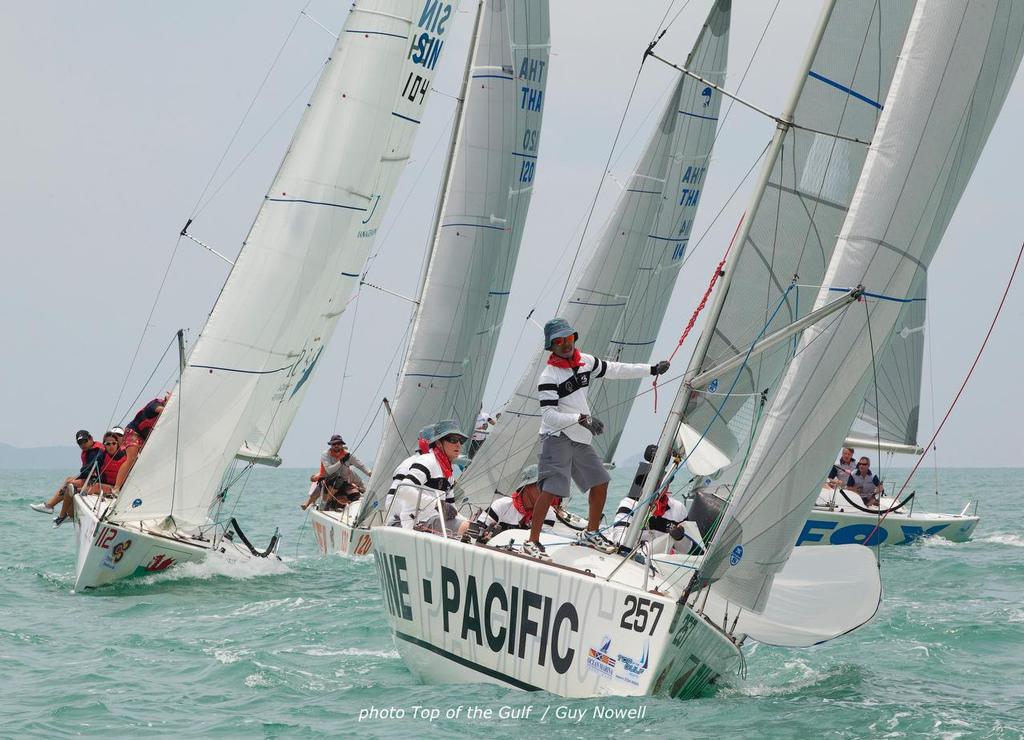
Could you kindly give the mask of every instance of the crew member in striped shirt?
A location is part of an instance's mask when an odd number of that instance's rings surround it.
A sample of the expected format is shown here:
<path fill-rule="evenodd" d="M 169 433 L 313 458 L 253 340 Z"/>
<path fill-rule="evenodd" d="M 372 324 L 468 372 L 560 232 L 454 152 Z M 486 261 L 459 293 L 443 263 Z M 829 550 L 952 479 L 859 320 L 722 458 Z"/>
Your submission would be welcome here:
<path fill-rule="evenodd" d="M 579 535 L 578 544 L 609 553 L 615 553 L 619 547 L 598 531 L 607 495 L 609 476 L 591 443 L 593 436 L 603 433 L 603 422 L 591 415 L 586 393 L 592 381 L 600 378 L 615 379 L 630 379 L 666 373 L 670 366 L 666 359 L 654 365 L 611 362 L 580 352 L 576 347 L 579 334 L 565 318 L 554 318 L 545 324 L 545 349 L 552 351 L 539 378 L 538 390 L 542 415 L 539 472 L 541 493 L 536 503 L 529 539 L 524 545 L 524 553 L 543 560 L 550 560 L 539 540 L 544 516 L 554 497 L 568 498 L 571 494 L 570 479 L 582 490 L 589 490 L 589 510 L 587 530 Z"/>

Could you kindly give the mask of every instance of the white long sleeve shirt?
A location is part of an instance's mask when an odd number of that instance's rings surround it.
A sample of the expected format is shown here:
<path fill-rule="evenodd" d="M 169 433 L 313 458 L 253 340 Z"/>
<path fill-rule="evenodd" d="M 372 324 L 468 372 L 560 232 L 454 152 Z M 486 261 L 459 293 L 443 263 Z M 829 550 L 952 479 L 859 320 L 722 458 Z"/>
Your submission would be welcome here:
<path fill-rule="evenodd" d="M 451 489 L 454 478 L 445 475 L 432 451 L 418 456 L 411 461 L 404 479 L 396 482 L 392 512 L 404 528 L 411 528 L 419 521 L 426 521 L 437 513 L 432 503 L 438 498 L 448 503 L 454 502 L 454 495 Z M 433 489 L 438 492 L 432 496 L 429 490 L 422 489 Z"/>
<path fill-rule="evenodd" d="M 581 366 L 573 369 L 556 367 L 547 363 L 538 378 L 538 391 L 542 415 L 540 435 L 555 435 L 562 433 L 574 441 L 590 445 L 593 437 L 590 431 L 579 425 L 579 415 L 591 415 L 586 393 L 592 381 L 599 378 L 616 379 L 633 379 L 652 375 L 652 366 L 648 364 L 635 364 L 606 361 L 581 352 Z"/>

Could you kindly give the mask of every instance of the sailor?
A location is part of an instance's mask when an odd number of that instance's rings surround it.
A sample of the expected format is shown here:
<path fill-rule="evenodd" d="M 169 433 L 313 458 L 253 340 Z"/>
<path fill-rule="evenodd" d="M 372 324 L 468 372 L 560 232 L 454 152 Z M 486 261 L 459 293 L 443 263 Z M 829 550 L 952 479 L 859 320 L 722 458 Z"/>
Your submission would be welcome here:
<path fill-rule="evenodd" d="M 832 466 L 828 475 L 828 483 L 829 487 L 834 488 L 838 487 L 846 479 L 855 472 L 856 465 L 853 458 L 855 450 L 851 447 L 843 447 L 839 460 Z"/>
<path fill-rule="evenodd" d="M 669 361 L 663 360 L 654 365 L 609 362 L 579 351 L 575 345 L 580 336 L 565 318 L 555 318 L 545 324 L 545 349 L 552 351 L 539 378 L 538 390 L 542 414 L 539 470 L 541 493 L 536 503 L 529 539 L 524 545 L 523 553 L 545 560 L 550 560 L 539 541 L 544 516 L 554 497 L 568 498 L 571 494 L 570 478 L 583 490 L 589 490 L 589 512 L 587 530 L 579 535 L 578 544 L 610 553 L 617 552 L 617 546 L 598 531 L 606 499 L 609 476 L 591 443 L 593 435 L 603 433 L 603 423 L 591 415 L 586 393 L 591 381 L 599 378 L 627 379 L 664 374 L 669 368 Z"/>
<path fill-rule="evenodd" d="M 873 474 L 870 468 L 870 459 L 862 456 L 858 461 L 856 471 L 849 476 L 846 487 L 857 492 L 866 506 L 879 507 L 879 495 L 884 492 L 884 487 L 878 476 Z"/>
<path fill-rule="evenodd" d="M 411 466 L 422 454 L 426 454 L 429 450 L 429 444 L 428 440 L 433 433 L 434 425 L 429 425 L 424 427 L 419 431 L 417 441 L 417 451 L 403 460 L 394 471 L 391 485 L 384 498 L 384 520 L 387 525 L 397 526 L 401 524 L 398 510 L 392 511 L 395 493 L 398 484 L 408 476 Z"/>
<path fill-rule="evenodd" d="M 396 486 L 394 508 L 403 527 L 411 528 L 417 525 L 424 525 L 428 529 L 440 531 L 442 522 L 437 506 L 441 505 L 444 515 L 444 526 L 447 531 L 456 530 L 461 536 L 468 527 L 469 521 L 457 514 L 454 505 L 454 496 L 451 491 L 454 480 L 452 462 L 458 458 L 467 436 L 461 432 L 455 420 L 444 420 L 436 423 L 427 438 L 429 450 L 412 461 L 405 478 Z"/>
<path fill-rule="evenodd" d="M 118 471 L 114 487 L 115 492 L 120 490 L 125 480 L 164 409 L 171 396 L 169 391 L 162 397 L 153 399 L 137 412 L 132 421 L 126 426 L 124 435 L 121 443 L 127 458 Z"/>
<path fill-rule="evenodd" d="M 529 529 L 533 518 L 535 504 L 540 494 L 540 489 L 538 485 L 539 474 L 537 465 L 531 465 L 521 473 L 515 492 L 510 496 L 502 496 L 494 500 L 486 510 L 482 511 L 475 523 L 480 534 L 477 540 L 481 543 L 485 543 L 496 534 L 507 529 Z M 544 525 L 554 526 L 555 520 L 552 509 L 546 513 Z"/>
<path fill-rule="evenodd" d="M 94 476 L 90 485 L 83 488 L 82 493 L 88 495 L 110 494 L 118 471 L 126 459 L 126 454 L 120 447 L 120 437 L 112 430 L 105 433 L 102 441 L 103 454 L 99 459 L 98 478 Z M 58 517 L 53 521 L 56 528 L 74 514 L 73 505 L 73 496 L 65 496 Z"/>
<path fill-rule="evenodd" d="M 99 471 L 103 461 L 104 449 L 103 445 L 94 440 L 90 432 L 83 429 L 76 432 L 75 439 L 80 451 L 81 468 L 77 475 L 68 476 L 53 496 L 47 502 L 30 504 L 30 508 L 41 513 L 51 514 L 58 503 L 66 499 L 70 503 L 74 494 L 99 477 Z M 58 515 L 54 520 L 54 527 L 59 527 L 67 517 Z"/>
<path fill-rule="evenodd" d="M 317 484 L 323 482 L 323 486 L 315 486 L 311 489 L 309 499 L 300 507 L 304 510 L 310 506 L 322 490 L 329 491 L 331 500 L 336 504 L 341 506 L 357 499 L 365 490 L 365 485 L 351 468 L 357 468 L 368 476 L 372 475 L 372 471 L 361 461 L 348 451 L 345 441 L 339 434 L 334 434 L 329 440 L 327 449 L 321 455 L 319 471 L 310 477 L 311 482 Z"/>
<path fill-rule="evenodd" d="M 475 421 L 473 434 L 469 445 L 468 458 L 472 459 L 480 447 L 486 440 L 490 433 L 489 427 L 496 423 L 496 419 L 488 412 L 484 410 L 481 403 L 480 411 Z"/>

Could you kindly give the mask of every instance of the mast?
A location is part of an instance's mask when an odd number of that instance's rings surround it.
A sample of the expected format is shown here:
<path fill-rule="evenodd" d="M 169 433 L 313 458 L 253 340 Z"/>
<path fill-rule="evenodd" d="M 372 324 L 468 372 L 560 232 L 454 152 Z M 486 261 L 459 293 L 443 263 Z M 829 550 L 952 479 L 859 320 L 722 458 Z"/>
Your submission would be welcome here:
<path fill-rule="evenodd" d="M 836 0 L 830 0 L 821 11 L 818 23 L 801 66 L 802 71 L 780 117 L 750 205 L 747 212 L 751 216 L 745 219 L 735 240 L 735 249 L 729 254 L 719 288 L 712 303 L 701 334 L 684 377 L 691 377 L 698 373 L 704 362 L 713 331 L 722 310 L 736 266 L 749 236 L 754 221 L 753 217 L 761 203 L 786 135 L 790 128 L 810 70 L 834 9 Z M 624 545 L 631 548 L 636 545 L 646 524 L 654 492 L 661 484 L 662 473 L 666 466 L 683 414 L 690 390 L 689 384 L 684 380 L 680 385 L 669 411 L 658 442 L 657 451 L 642 491 L 638 505 L 623 540 Z"/>

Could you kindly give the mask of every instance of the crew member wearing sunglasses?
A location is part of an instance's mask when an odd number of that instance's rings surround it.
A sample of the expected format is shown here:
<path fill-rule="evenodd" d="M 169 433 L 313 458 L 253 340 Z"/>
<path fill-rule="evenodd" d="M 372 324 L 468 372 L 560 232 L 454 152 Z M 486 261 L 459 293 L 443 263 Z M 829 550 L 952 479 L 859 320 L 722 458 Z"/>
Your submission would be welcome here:
<path fill-rule="evenodd" d="M 348 451 L 345 441 L 339 434 L 333 434 L 328 443 L 328 448 L 321 456 L 319 471 L 311 476 L 310 480 L 314 485 L 307 500 L 300 508 L 306 510 L 322 492 L 325 496 L 322 507 L 326 510 L 342 508 L 348 503 L 358 499 L 365 490 L 365 485 L 352 468 L 358 469 L 369 477 L 373 473 L 364 463 Z"/>
<path fill-rule="evenodd" d="M 878 476 L 873 474 L 870 468 L 870 459 L 862 456 L 857 463 L 856 470 L 848 477 L 847 488 L 856 491 L 861 497 L 865 505 L 878 507 L 880 502 L 880 496 L 884 491 L 884 487 Z"/>
<path fill-rule="evenodd" d="M 550 560 L 539 538 L 546 512 L 554 497 L 568 498 L 571 494 L 570 479 L 582 490 L 589 490 L 589 513 L 587 530 L 581 534 L 577 544 L 609 553 L 615 553 L 619 547 L 598 531 L 606 499 L 609 476 L 591 443 L 593 436 L 603 433 L 604 424 L 592 415 L 587 398 L 587 390 L 593 381 L 599 379 L 633 379 L 666 373 L 670 366 L 666 359 L 654 365 L 611 362 L 581 352 L 575 347 L 580 335 L 565 318 L 555 318 L 545 323 L 545 348 L 551 352 L 538 380 L 538 392 L 542 414 L 539 471 L 541 494 L 536 501 L 529 539 L 524 545 L 522 552 L 542 560 Z"/>
<path fill-rule="evenodd" d="M 102 464 L 104 449 L 103 445 L 93 439 L 91 433 L 84 429 L 78 431 L 75 437 L 76 443 L 80 450 L 81 468 L 77 475 L 68 476 L 53 496 L 47 501 L 43 503 L 36 503 L 29 505 L 33 510 L 43 513 L 51 514 L 58 503 L 66 499 L 70 502 L 74 493 L 86 486 L 90 481 L 98 479 L 99 471 Z M 58 526 L 63 521 L 59 516 L 54 521 L 54 526 Z"/>

